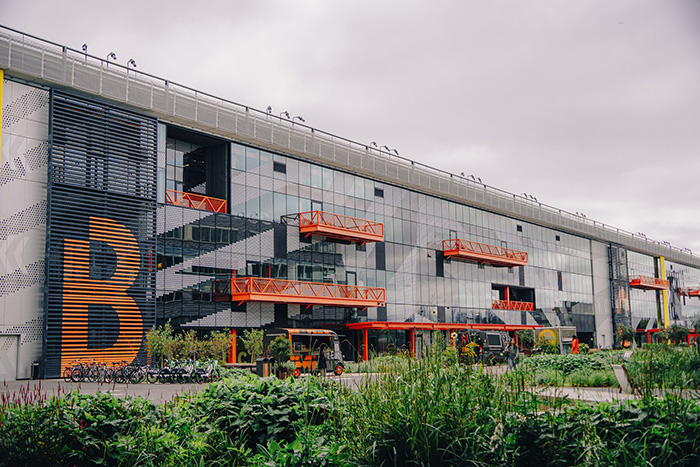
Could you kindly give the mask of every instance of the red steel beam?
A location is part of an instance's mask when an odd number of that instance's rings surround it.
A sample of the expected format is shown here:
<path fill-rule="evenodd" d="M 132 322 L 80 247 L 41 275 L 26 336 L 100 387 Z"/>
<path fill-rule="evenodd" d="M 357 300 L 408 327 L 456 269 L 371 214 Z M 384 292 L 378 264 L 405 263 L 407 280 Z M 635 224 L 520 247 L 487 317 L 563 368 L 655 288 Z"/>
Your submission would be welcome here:
<path fill-rule="evenodd" d="M 301 233 L 308 235 L 316 235 L 364 243 L 371 242 L 381 242 L 384 238 L 384 227 L 383 223 L 376 222 L 322 211 L 309 211 L 298 214 L 300 230 Z"/>
<path fill-rule="evenodd" d="M 505 267 L 524 266 L 528 264 L 528 253 L 513 249 L 460 239 L 451 239 L 447 240 L 443 240 L 443 250 L 446 257 L 459 259 L 497 266 Z"/>

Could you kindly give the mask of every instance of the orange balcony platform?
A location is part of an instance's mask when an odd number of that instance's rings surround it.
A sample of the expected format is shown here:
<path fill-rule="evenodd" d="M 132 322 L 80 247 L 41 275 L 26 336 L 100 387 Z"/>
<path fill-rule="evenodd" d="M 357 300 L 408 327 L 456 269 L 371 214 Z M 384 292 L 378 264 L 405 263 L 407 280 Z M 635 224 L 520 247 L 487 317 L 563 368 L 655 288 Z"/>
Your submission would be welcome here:
<path fill-rule="evenodd" d="M 322 283 L 266 278 L 249 278 L 234 278 L 229 281 L 215 281 L 214 288 L 215 301 L 221 301 L 223 296 L 230 301 L 242 303 L 247 301 L 310 305 L 322 305 L 342 307 L 379 307 L 385 305 L 385 289 L 381 288 L 346 285 L 330 283 Z"/>
<path fill-rule="evenodd" d="M 382 242 L 384 239 L 384 227 L 383 223 L 376 222 L 322 211 L 309 211 L 289 216 L 284 216 L 287 220 L 294 219 L 298 219 L 300 229 L 300 233 L 307 235 L 314 235 L 362 243 L 375 242 Z"/>
<path fill-rule="evenodd" d="M 488 264 L 499 267 L 504 267 L 525 266 L 528 262 L 528 253 L 508 248 L 502 247 L 459 239 L 451 239 L 449 240 L 443 240 L 443 249 L 445 257 L 475 262 L 482 264 Z"/>
<path fill-rule="evenodd" d="M 657 278 L 646 276 L 638 275 L 640 276 L 629 276 L 630 281 L 629 286 L 632 288 L 636 288 L 646 290 L 662 290 L 667 289 L 669 285 L 668 281 Z"/>
<path fill-rule="evenodd" d="M 522 311 L 534 311 L 534 303 L 530 302 L 515 301 L 501 300 L 497 300 L 493 302 L 493 309 L 505 310 Z"/>
<path fill-rule="evenodd" d="M 227 213 L 227 201 L 220 199 L 193 193 L 187 193 L 174 190 L 166 189 L 166 203 L 173 205 L 180 206 L 202 210 L 219 213 Z"/>
<path fill-rule="evenodd" d="M 692 289 L 688 289 L 688 296 L 693 297 L 700 297 L 700 288 L 690 288 Z"/>

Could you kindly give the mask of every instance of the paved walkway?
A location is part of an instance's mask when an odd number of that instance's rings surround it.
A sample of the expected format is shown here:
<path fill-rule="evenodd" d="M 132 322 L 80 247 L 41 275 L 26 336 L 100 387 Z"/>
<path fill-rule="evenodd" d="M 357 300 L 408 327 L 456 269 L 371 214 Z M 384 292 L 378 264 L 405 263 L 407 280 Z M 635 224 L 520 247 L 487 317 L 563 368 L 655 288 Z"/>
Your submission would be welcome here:
<path fill-rule="evenodd" d="M 7 381 L 0 384 L 0 393 L 8 397 L 16 397 L 22 394 L 31 394 L 36 401 L 39 395 L 48 396 L 62 395 L 78 389 L 82 394 L 109 393 L 117 397 L 138 396 L 160 403 L 173 400 L 177 396 L 195 393 L 203 389 L 205 384 L 151 384 L 147 383 L 133 384 L 105 384 L 84 382 L 80 383 L 67 383 L 59 379 L 50 380 L 25 381 Z M 632 400 L 637 399 L 635 395 L 624 393 L 620 393 L 618 388 L 586 388 L 564 387 L 531 387 L 526 389 L 539 396 L 550 398 L 562 398 L 590 402 L 606 402 Z M 368 379 L 375 379 L 378 374 L 356 373 L 346 373 L 341 376 L 327 376 L 327 379 L 341 382 L 352 389 L 357 389 Z M 700 391 L 682 391 L 683 397 L 700 398 Z M 662 392 L 657 391 L 655 396 L 660 397 Z"/>
<path fill-rule="evenodd" d="M 158 383 L 154 384 L 146 383 L 133 384 L 99 383 L 82 382 L 78 383 L 66 382 L 61 379 L 31 381 L 27 380 L 13 381 L 7 381 L 0 383 L 0 394 L 10 397 L 23 395 L 31 395 L 36 400 L 39 395 L 48 397 L 64 395 L 69 392 L 77 390 L 84 394 L 109 393 L 117 397 L 135 397 L 139 396 L 160 403 L 173 400 L 177 396 L 199 392 L 204 388 L 205 384 L 164 384 Z M 328 375 L 326 379 L 338 381 L 353 389 L 360 387 L 367 378 L 371 379 L 377 376 L 370 374 L 352 374 L 346 373 L 339 377 Z"/>

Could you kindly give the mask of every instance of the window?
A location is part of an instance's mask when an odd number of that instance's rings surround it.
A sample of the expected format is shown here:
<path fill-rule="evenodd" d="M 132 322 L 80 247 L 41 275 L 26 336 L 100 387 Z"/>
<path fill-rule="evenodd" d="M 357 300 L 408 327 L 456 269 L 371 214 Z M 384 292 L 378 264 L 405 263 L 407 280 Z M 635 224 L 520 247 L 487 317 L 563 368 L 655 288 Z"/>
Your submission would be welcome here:
<path fill-rule="evenodd" d="M 521 232 L 523 231 L 522 226 L 523 225 L 516 225 L 516 228 L 517 232 Z"/>
<path fill-rule="evenodd" d="M 560 241 L 560 235 L 556 235 L 555 237 L 555 241 Z"/>
<path fill-rule="evenodd" d="M 374 187 L 374 196 L 377 197 L 384 198 L 384 190 L 381 188 Z"/>
<path fill-rule="evenodd" d="M 557 271 L 558 290 L 561 291 L 563 291 L 563 280 L 562 273 L 561 271 Z"/>
<path fill-rule="evenodd" d="M 277 162 L 273 162 L 273 171 L 276 172 L 286 174 L 286 165 L 285 163 Z"/>

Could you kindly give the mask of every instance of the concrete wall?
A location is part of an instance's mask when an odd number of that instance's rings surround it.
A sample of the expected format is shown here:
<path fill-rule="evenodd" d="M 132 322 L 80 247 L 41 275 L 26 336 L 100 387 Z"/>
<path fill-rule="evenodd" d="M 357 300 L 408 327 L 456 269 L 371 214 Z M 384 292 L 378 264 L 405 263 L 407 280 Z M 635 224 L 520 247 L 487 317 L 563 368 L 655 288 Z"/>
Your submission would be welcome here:
<path fill-rule="evenodd" d="M 0 379 L 30 378 L 30 362 L 41 360 L 43 341 L 44 317 L 45 247 L 47 208 L 47 190 L 49 95 L 48 91 L 4 79 L 2 97 L 2 133 L 0 159 L 0 338 L 0 359 L 3 363 L 0 369 Z"/>

